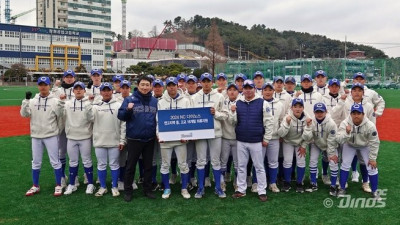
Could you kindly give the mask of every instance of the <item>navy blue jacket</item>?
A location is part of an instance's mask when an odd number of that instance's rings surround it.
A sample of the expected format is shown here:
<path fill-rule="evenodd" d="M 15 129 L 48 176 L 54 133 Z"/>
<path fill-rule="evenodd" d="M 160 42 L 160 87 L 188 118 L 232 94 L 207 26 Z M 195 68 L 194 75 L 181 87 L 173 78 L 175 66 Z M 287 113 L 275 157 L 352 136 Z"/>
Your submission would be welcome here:
<path fill-rule="evenodd" d="M 126 122 L 126 138 L 135 140 L 143 142 L 147 142 L 156 138 L 156 124 L 157 104 L 158 100 L 152 96 L 150 91 L 147 95 L 144 95 L 137 90 L 130 96 L 125 98 L 118 112 L 118 119 Z M 127 109 L 128 103 L 134 103 L 133 109 L 129 110 Z"/>
<path fill-rule="evenodd" d="M 236 105 L 237 119 L 237 124 L 235 129 L 236 135 L 236 139 L 242 142 L 253 143 L 262 142 L 264 136 L 263 113 L 263 106 L 264 100 L 260 98 L 252 101 L 251 102 L 237 101 Z"/>

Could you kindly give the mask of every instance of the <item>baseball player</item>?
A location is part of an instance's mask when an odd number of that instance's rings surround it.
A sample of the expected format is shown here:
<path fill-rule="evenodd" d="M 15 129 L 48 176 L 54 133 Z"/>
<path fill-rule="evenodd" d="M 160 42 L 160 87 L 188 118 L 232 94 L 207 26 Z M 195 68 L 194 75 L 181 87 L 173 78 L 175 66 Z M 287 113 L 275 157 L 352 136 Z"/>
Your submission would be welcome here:
<path fill-rule="evenodd" d="M 102 81 L 102 70 L 100 69 L 92 69 L 90 73 L 91 75 L 91 81 L 89 81 L 89 82 L 86 89 L 86 94 L 89 98 L 89 100 L 94 100 L 94 103 L 101 102 L 100 87 L 102 84 L 101 79 Z"/>
<path fill-rule="evenodd" d="M 246 75 L 245 75 L 241 73 L 237 74 L 235 74 L 234 78 L 234 82 L 237 86 L 239 91 L 239 94 L 242 95 L 243 89 L 243 84 L 246 79 L 247 81 L 247 79 Z"/>
<path fill-rule="evenodd" d="M 99 103 L 93 106 L 90 117 L 93 122 L 93 143 L 95 150 L 97 161 L 98 176 L 100 183 L 100 188 L 95 194 L 96 197 L 100 197 L 107 193 L 106 181 L 107 173 L 107 163 L 111 169 L 112 187 L 111 189 L 113 198 L 120 195 L 118 189 L 119 167 L 119 155 L 125 144 L 126 125 L 124 121 L 120 121 L 117 117 L 121 103 L 112 97 L 112 85 L 106 82 L 100 86 L 100 93 L 102 97 L 102 101 Z"/>
<path fill-rule="evenodd" d="M 201 89 L 202 91 L 202 85 L 203 84 L 199 83 L 198 82 L 196 90 L 198 93 Z"/>
<path fill-rule="evenodd" d="M 345 187 L 352 161 L 358 150 L 364 162 L 368 163 L 367 166 L 368 174 L 371 185 L 372 192 L 370 193 L 375 200 L 381 200 L 379 194 L 377 193 L 378 183 L 378 175 L 377 162 L 376 162 L 378 154 L 380 142 L 375 124 L 370 121 L 364 114 L 363 105 L 359 104 L 354 104 L 351 108 L 351 112 L 348 118 L 342 122 L 339 128 L 337 137 L 336 137 L 339 144 L 343 144 L 343 151 L 341 168 L 340 173 L 340 184 L 341 188 L 338 192 L 337 197 L 345 197 L 346 193 L 346 187 Z"/>
<path fill-rule="evenodd" d="M 256 94 L 260 96 L 262 96 L 264 81 L 264 74 L 260 71 L 256 71 L 253 75 L 253 79 L 256 90 Z"/>
<path fill-rule="evenodd" d="M 178 88 L 182 91 L 180 92 L 185 93 L 187 92 L 186 88 L 187 76 L 185 74 L 181 73 L 182 74 L 178 74 L 176 77 L 178 81 Z"/>
<path fill-rule="evenodd" d="M 190 199 L 190 195 L 187 189 L 186 190 L 189 178 L 189 170 L 187 162 L 187 157 L 186 140 L 164 142 L 163 140 L 159 139 L 160 146 L 161 150 L 162 162 L 160 171 L 161 173 L 162 181 L 164 185 L 164 191 L 162 195 L 162 199 L 167 199 L 171 195 L 171 191 L 169 183 L 169 172 L 172 152 L 175 151 L 177 158 L 179 168 L 181 172 L 181 193 L 184 199 Z M 158 102 L 158 110 L 164 110 L 181 109 L 190 108 L 190 100 L 183 95 L 178 94 L 178 82 L 176 77 L 170 77 L 166 79 L 167 92 L 165 92 L 162 98 Z M 158 128 L 157 130 L 157 137 L 158 135 Z"/>
<path fill-rule="evenodd" d="M 311 76 L 307 74 L 304 74 L 301 78 L 301 90 L 296 93 L 297 98 L 299 98 L 303 99 L 304 105 L 304 110 L 306 114 L 312 117 L 314 116 L 313 108 L 316 103 L 319 102 L 323 102 L 323 98 L 321 94 L 314 89 Z"/>
<path fill-rule="evenodd" d="M 121 96 L 120 83 L 121 85 L 121 83 L 124 79 L 123 75 L 115 75 L 112 77 L 113 85 L 113 97 L 115 98 L 119 98 L 117 97 Z"/>
<path fill-rule="evenodd" d="M 314 78 L 316 82 L 315 86 L 314 84 L 314 89 L 323 96 L 325 96 L 329 95 L 329 90 L 327 82 L 327 74 L 326 72 L 322 70 L 319 70 L 314 73 Z"/>
<path fill-rule="evenodd" d="M 292 97 L 284 88 L 284 81 L 283 77 L 279 76 L 275 76 L 273 80 L 274 92 L 274 99 L 277 99 L 281 101 L 283 106 L 284 106 L 284 113 L 287 114 L 288 110 L 289 110 L 291 105 Z"/>
<path fill-rule="evenodd" d="M 291 179 L 292 167 L 293 155 L 296 151 L 297 177 L 297 185 L 296 192 L 300 193 L 304 193 L 303 181 L 305 170 L 306 147 L 308 143 L 312 138 L 312 128 L 311 130 L 312 120 L 305 111 L 304 103 L 303 99 L 299 98 L 292 99 L 292 106 L 284 120 L 283 120 L 279 129 L 278 130 L 278 135 L 283 138 L 283 144 L 282 142 L 284 159 L 283 165 L 284 169 L 284 179 L 285 181 L 283 186 L 282 191 L 287 192 L 291 189 L 290 183 Z"/>
<path fill-rule="evenodd" d="M 62 194 L 61 180 L 62 174 L 62 165 L 59 159 L 58 142 L 59 129 L 57 123 L 57 118 L 61 116 L 57 107 L 59 99 L 50 93 L 50 78 L 45 76 L 39 77 L 37 84 L 39 92 L 33 99 L 29 99 L 33 96 L 31 92 L 26 92 L 26 98 L 22 102 L 20 113 L 22 117 L 26 117 L 30 118 L 30 129 L 32 141 L 32 174 L 33 186 L 26 192 L 25 196 L 31 196 L 40 192 L 39 177 L 42 163 L 43 151 L 44 146 L 46 147 L 52 168 L 53 167 L 56 180 L 56 185 L 54 193 L 54 196 L 61 196 Z"/>
<path fill-rule="evenodd" d="M 295 93 L 296 83 L 296 81 L 294 77 L 292 76 L 288 76 L 287 78 L 286 76 L 284 87 L 287 93 L 293 98 Z"/>
<path fill-rule="evenodd" d="M 228 97 L 227 92 L 227 78 L 226 74 L 222 73 L 220 73 L 216 76 L 217 90 L 217 91 L 223 95 L 225 99 L 226 98 Z"/>
<path fill-rule="evenodd" d="M 324 95 L 323 97 L 323 101 L 325 104 L 327 108 L 327 110 L 330 114 L 332 118 L 335 122 L 337 125 L 338 128 L 340 124 L 344 119 L 345 117 L 344 111 L 340 112 L 333 113 L 332 110 L 339 102 L 341 98 L 341 94 L 339 93 L 340 87 L 340 80 L 335 78 L 334 78 L 330 80 L 329 79 L 328 86 L 329 91 L 328 95 Z"/>

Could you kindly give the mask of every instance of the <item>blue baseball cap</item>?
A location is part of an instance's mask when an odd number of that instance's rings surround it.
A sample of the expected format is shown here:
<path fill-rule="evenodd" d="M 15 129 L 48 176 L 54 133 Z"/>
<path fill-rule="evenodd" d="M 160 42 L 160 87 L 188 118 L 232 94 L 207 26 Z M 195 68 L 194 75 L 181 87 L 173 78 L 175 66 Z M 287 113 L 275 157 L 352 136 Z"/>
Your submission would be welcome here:
<path fill-rule="evenodd" d="M 100 87 L 100 91 L 102 91 L 106 88 L 110 88 L 108 89 L 113 90 L 113 87 L 110 83 L 107 82 L 103 83 Z"/>
<path fill-rule="evenodd" d="M 121 83 L 124 79 L 123 75 L 115 75 L 112 77 L 112 81 L 115 82 L 119 80 Z"/>
<path fill-rule="evenodd" d="M 312 82 L 312 78 L 309 74 L 305 74 L 301 76 L 301 82 L 302 82 L 307 79 L 308 80 L 311 82 Z"/>
<path fill-rule="evenodd" d="M 83 89 L 87 88 L 86 87 L 84 83 L 79 81 L 77 83 L 76 81 L 73 87 L 73 89 L 74 89 L 79 86 L 80 87 Z"/>
<path fill-rule="evenodd" d="M 236 84 L 232 83 L 228 85 L 227 90 L 232 87 L 233 87 L 237 90 L 238 90 L 238 86 Z"/>
<path fill-rule="evenodd" d="M 153 81 L 155 80 L 155 77 L 153 75 L 149 74 L 147 75 L 145 75 Z"/>
<path fill-rule="evenodd" d="M 207 79 L 211 81 L 212 81 L 212 75 L 209 73 L 203 73 L 200 78 L 200 81 L 204 81 L 202 80 Z"/>
<path fill-rule="evenodd" d="M 274 83 L 280 80 L 280 81 L 284 82 L 284 78 L 281 76 L 276 76 L 275 78 L 274 76 L 273 83 Z"/>
<path fill-rule="evenodd" d="M 302 104 L 300 105 L 304 106 L 304 103 L 302 99 L 300 98 L 295 98 L 292 100 L 292 104 L 291 105 L 293 106 L 297 104 Z"/>
<path fill-rule="evenodd" d="M 364 90 L 364 85 L 360 83 L 356 82 L 358 83 L 354 83 L 351 88 L 352 89 L 356 88 L 357 87 L 362 88 L 360 89 Z"/>
<path fill-rule="evenodd" d="M 243 88 L 247 86 L 249 86 L 253 88 L 255 87 L 255 86 L 252 80 L 245 80 L 243 86 Z"/>
<path fill-rule="evenodd" d="M 218 81 L 220 77 L 221 78 L 225 78 L 223 79 L 227 80 L 227 78 L 226 74 L 222 73 L 219 73 L 216 78 Z"/>
<path fill-rule="evenodd" d="M 324 103 L 318 103 L 314 105 L 314 112 L 320 111 L 325 112 L 327 111 L 326 106 Z"/>
<path fill-rule="evenodd" d="M 42 76 L 41 78 L 40 76 L 37 82 L 38 86 L 40 83 L 45 83 L 46 85 L 50 85 L 51 82 L 49 77 L 45 76 Z"/>
<path fill-rule="evenodd" d="M 152 84 L 153 86 L 153 87 L 158 84 L 163 87 L 164 85 L 163 81 L 159 79 L 155 79 Z"/>
<path fill-rule="evenodd" d="M 296 84 L 296 81 L 294 77 L 293 76 L 289 76 L 285 79 L 285 83 L 292 82 L 294 84 Z"/>
<path fill-rule="evenodd" d="M 353 75 L 353 79 L 356 79 L 358 77 L 363 77 L 361 78 L 365 79 L 365 74 L 360 72 L 355 73 Z"/>
<path fill-rule="evenodd" d="M 63 77 L 65 77 L 69 75 L 72 75 L 70 76 L 75 77 L 75 72 L 71 70 L 68 70 L 64 72 Z"/>
<path fill-rule="evenodd" d="M 353 104 L 351 108 L 351 112 L 358 111 L 356 112 L 364 113 L 363 106 L 360 104 Z"/>
<path fill-rule="evenodd" d="M 329 81 L 328 86 L 331 86 L 335 84 L 339 86 L 340 88 L 341 84 L 340 86 L 340 80 L 335 78 L 334 78 L 330 80 Z"/>
<path fill-rule="evenodd" d="M 274 87 L 272 83 L 268 82 L 266 83 L 264 83 L 263 87 L 262 85 L 262 89 L 266 89 L 264 88 L 269 87 L 273 90 L 274 90 Z"/>
<path fill-rule="evenodd" d="M 258 76 L 262 76 L 260 77 L 264 78 L 264 74 L 260 71 L 256 71 L 253 75 L 253 79 L 257 77 Z"/>
<path fill-rule="evenodd" d="M 184 74 L 178 74 L 176 78 L 177 80 L 178 81 L 183 79 L 185 83 L 186 81 L 187 83 L 187 76 Z"/>
<path fill-rule="evenodd" d="M 130 88 L 131 86 L 131 82 L 127 80 L 122 80 L 120 84 L 120 87 L 124 87 L 122 86 L 125 85 L 129 87 Z"/>
<path fill-rule="evenodd" d="M 234 78 L 234 81 L 236 81 L 236 80 L 241 78 L 242 79 L 245 81 L 246 79 L 247 81 L 247 79 L 246 75 L 245 75 L 241 73 L 237 74 L 236 74 Z"/>
<path fill-rule="evenodd" d="M 187 81 L 186 82 L 190 81 L 190 80 L 196 83 L 197 83 L 198 80 L 196 76 L 192 75 L 188 75 L 190 76 L 187 76 Z"/>
<path fill-rule="evenodd" d="M 90 73 L 91 75 L 92 76 L 96 74 L 101 75 L 102 75 L 102 70 L 100 69 L 92 69 Z"/>
<path fill-rule="evenodd" d="M 167 87 L 170 83 L 174 83 L 172 84 L 176 85 L 178 84 L 178 79 L 175 77 L 169 77 L 166 79 L 166 83 Z"/>
<path fill-rule="evenodd" d="M 327 76 L 326 72 L 322 70 L 319 70 L 314 73 L 314 77 L 317 77 L 319 75 L 323 75 L 325 78 Z"/>

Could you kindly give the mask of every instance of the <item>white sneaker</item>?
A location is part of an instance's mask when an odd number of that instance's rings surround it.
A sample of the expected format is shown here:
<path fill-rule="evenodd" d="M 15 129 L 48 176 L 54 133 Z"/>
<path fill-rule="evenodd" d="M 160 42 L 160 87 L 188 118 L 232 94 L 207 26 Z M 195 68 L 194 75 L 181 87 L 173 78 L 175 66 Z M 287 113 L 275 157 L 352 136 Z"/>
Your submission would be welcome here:
<path fill-rule="evenodd" d="M 67 187 L 66 182 L 66 177 L 61 177 L 61 187 L 63 188 Z"/>
<path fill-rule="evenodd" d="M 188 189 L 182 189 L 181 191 L 181 195 L 184 197 L 182 198 L 189 199 L 191 198 L 191 196 L 187 190 Z"/>
<path fill-rule="evenodd" d="M 352 182 L 359 182 L 359 175 L 358 171 L 353 171 L 352 174 Z"/>
<path fill-rule="evenodd" d="M 84 173 L 83 177 L 84 175 L 84 184 L 88 184 L 88 181 L 86 173 Z"/>
<path fill-rule="evenodd" d="M 71 185 L 68 185 L 65 192 L 64 191 L 64 195 L 69 195 L 73 193 L 71 192 L 75 192 L 77 189 L 77 187 L 73 185 L 69 184 Z"/>
<path fill-rule="evenodd" d="M 62 189 L 64 189 L 60 186 L 56 186 L 55 189 L 54 196 L 56 196 L 57 197 L 62 195 Z"/>
<path fill-rule="evenodd" d="M 40 187 L 33 186 L 26 192 L 25 196 L 32 196 L 40 192 Z"/>
<path fill-rule="evenodd" d="M 117 187 L 115 187 L 111 189 L 112 193 L 112 196 L 115 197 L 119 196 L 120 194 L 120 192 L 119 192 Z"/>
<path fill-rule="evenodd" d="M 277 183 L 274 183 L 269 185 L 269 189 L 274 193 L 279 193 L 280 191 L 276 184 Z"/>
<path fill-rule="evenodd" d="M 107 193 L 107 188 L 100 187 L 99 189 L 95 194 L 96 197 L 100 197 Z"/>
<path fill-rule="evenodd" d="M 258 184 L 257 183 L 253 183 L 251 188 L 251 192 L 255 193 L 259 192 L 257 190 Z"/>
<path fill-rule="evenodd" d="M 221 185 L 220 183 L 222 191 L 224 191 L 225 193 L 226 189 L 226 183 L 225 182 L 221 182 Z"/>
<path fill-rule="evenodd" d="M 231 174 L 229 173 L 225 173 L 225 174 L 224 178 L 225 182 L 231 182 Z"/>
<path fill-rule="evenodd" d="M 95 186 L 92 184 L 88 184 L 86 190 L 86 194 L 90 194 L 90 195 L 94 193 L 95 189 Z"/>
<path fill-rule="evenodd" d="M 168 199 L 171 194 L 171 189 L 165 189 L 162 195 L 163 200 L 164 199 Z"/>
<path fill-rule="evenodd" d="M 364 192 L 371 193 L 372 191 L 370 187 L 368 182 L 366 182 L 362 184 L 362 188 Z"/>
<path fill-rule="evenodd" d="M 325 185 L 330 185 L 331 183 L 329 175 L 322 175 L 322 180 Z"/>
<path fill-rule="evenodd" d="M 137 190 L 138 188 L 138 187 L 135 181 L 134 181 L 132 185 L 133 190 Z"/>
<path fill-rule="evenodd" d="M 120 191 L 124 191 L 124 182 L 120 181 L 118 181 L 118 190 Z"/>
<path fill-rule="evenodd" d="M 247 183 L 247 186 L 248 188 L 252 187 L 252 177 L 251 176 L 247 176 L 247 181 L 246 179 Z"/>
<path fill-rule="evenodd" d="M 207 177 L 205 178 L 205 182 L 204 186 L 207 187 L 211 187 L 211 182 L 209 177 Z"/>
<path fill-rule="evenodd" d="M 79 187 L 80 185 L 79 180 L 79 176 L 76 176 L 75 181 L 75 187 Z"/>
<path fill-rule="evenodd" d="M 175 184 L 176 183 L 177 175 L 178 174 L 172 174 L 169 180 L 169 184 Z"/>

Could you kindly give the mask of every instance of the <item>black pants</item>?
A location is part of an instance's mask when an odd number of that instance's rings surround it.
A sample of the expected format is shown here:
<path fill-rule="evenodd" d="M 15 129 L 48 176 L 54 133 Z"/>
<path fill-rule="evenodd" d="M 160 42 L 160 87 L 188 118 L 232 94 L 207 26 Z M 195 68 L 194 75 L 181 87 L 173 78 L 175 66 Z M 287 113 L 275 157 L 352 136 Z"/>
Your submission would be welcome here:
<path fill-rule="evenodd" d="M 128 139 L 127 147 L 128 153 L 126 168 L 125 175 L 124 184 L 125 194 L 132 194 L 133 190 L 132 185 L 136 166 L 139 159 L 140 155 L 142 155 L 144 171 L 144 176 L 143 189 L 145 193 L 151 191 L 152 181 L 152 165 L 154 149 L 154 140 L 147 142 L 142 142 Z"/>

